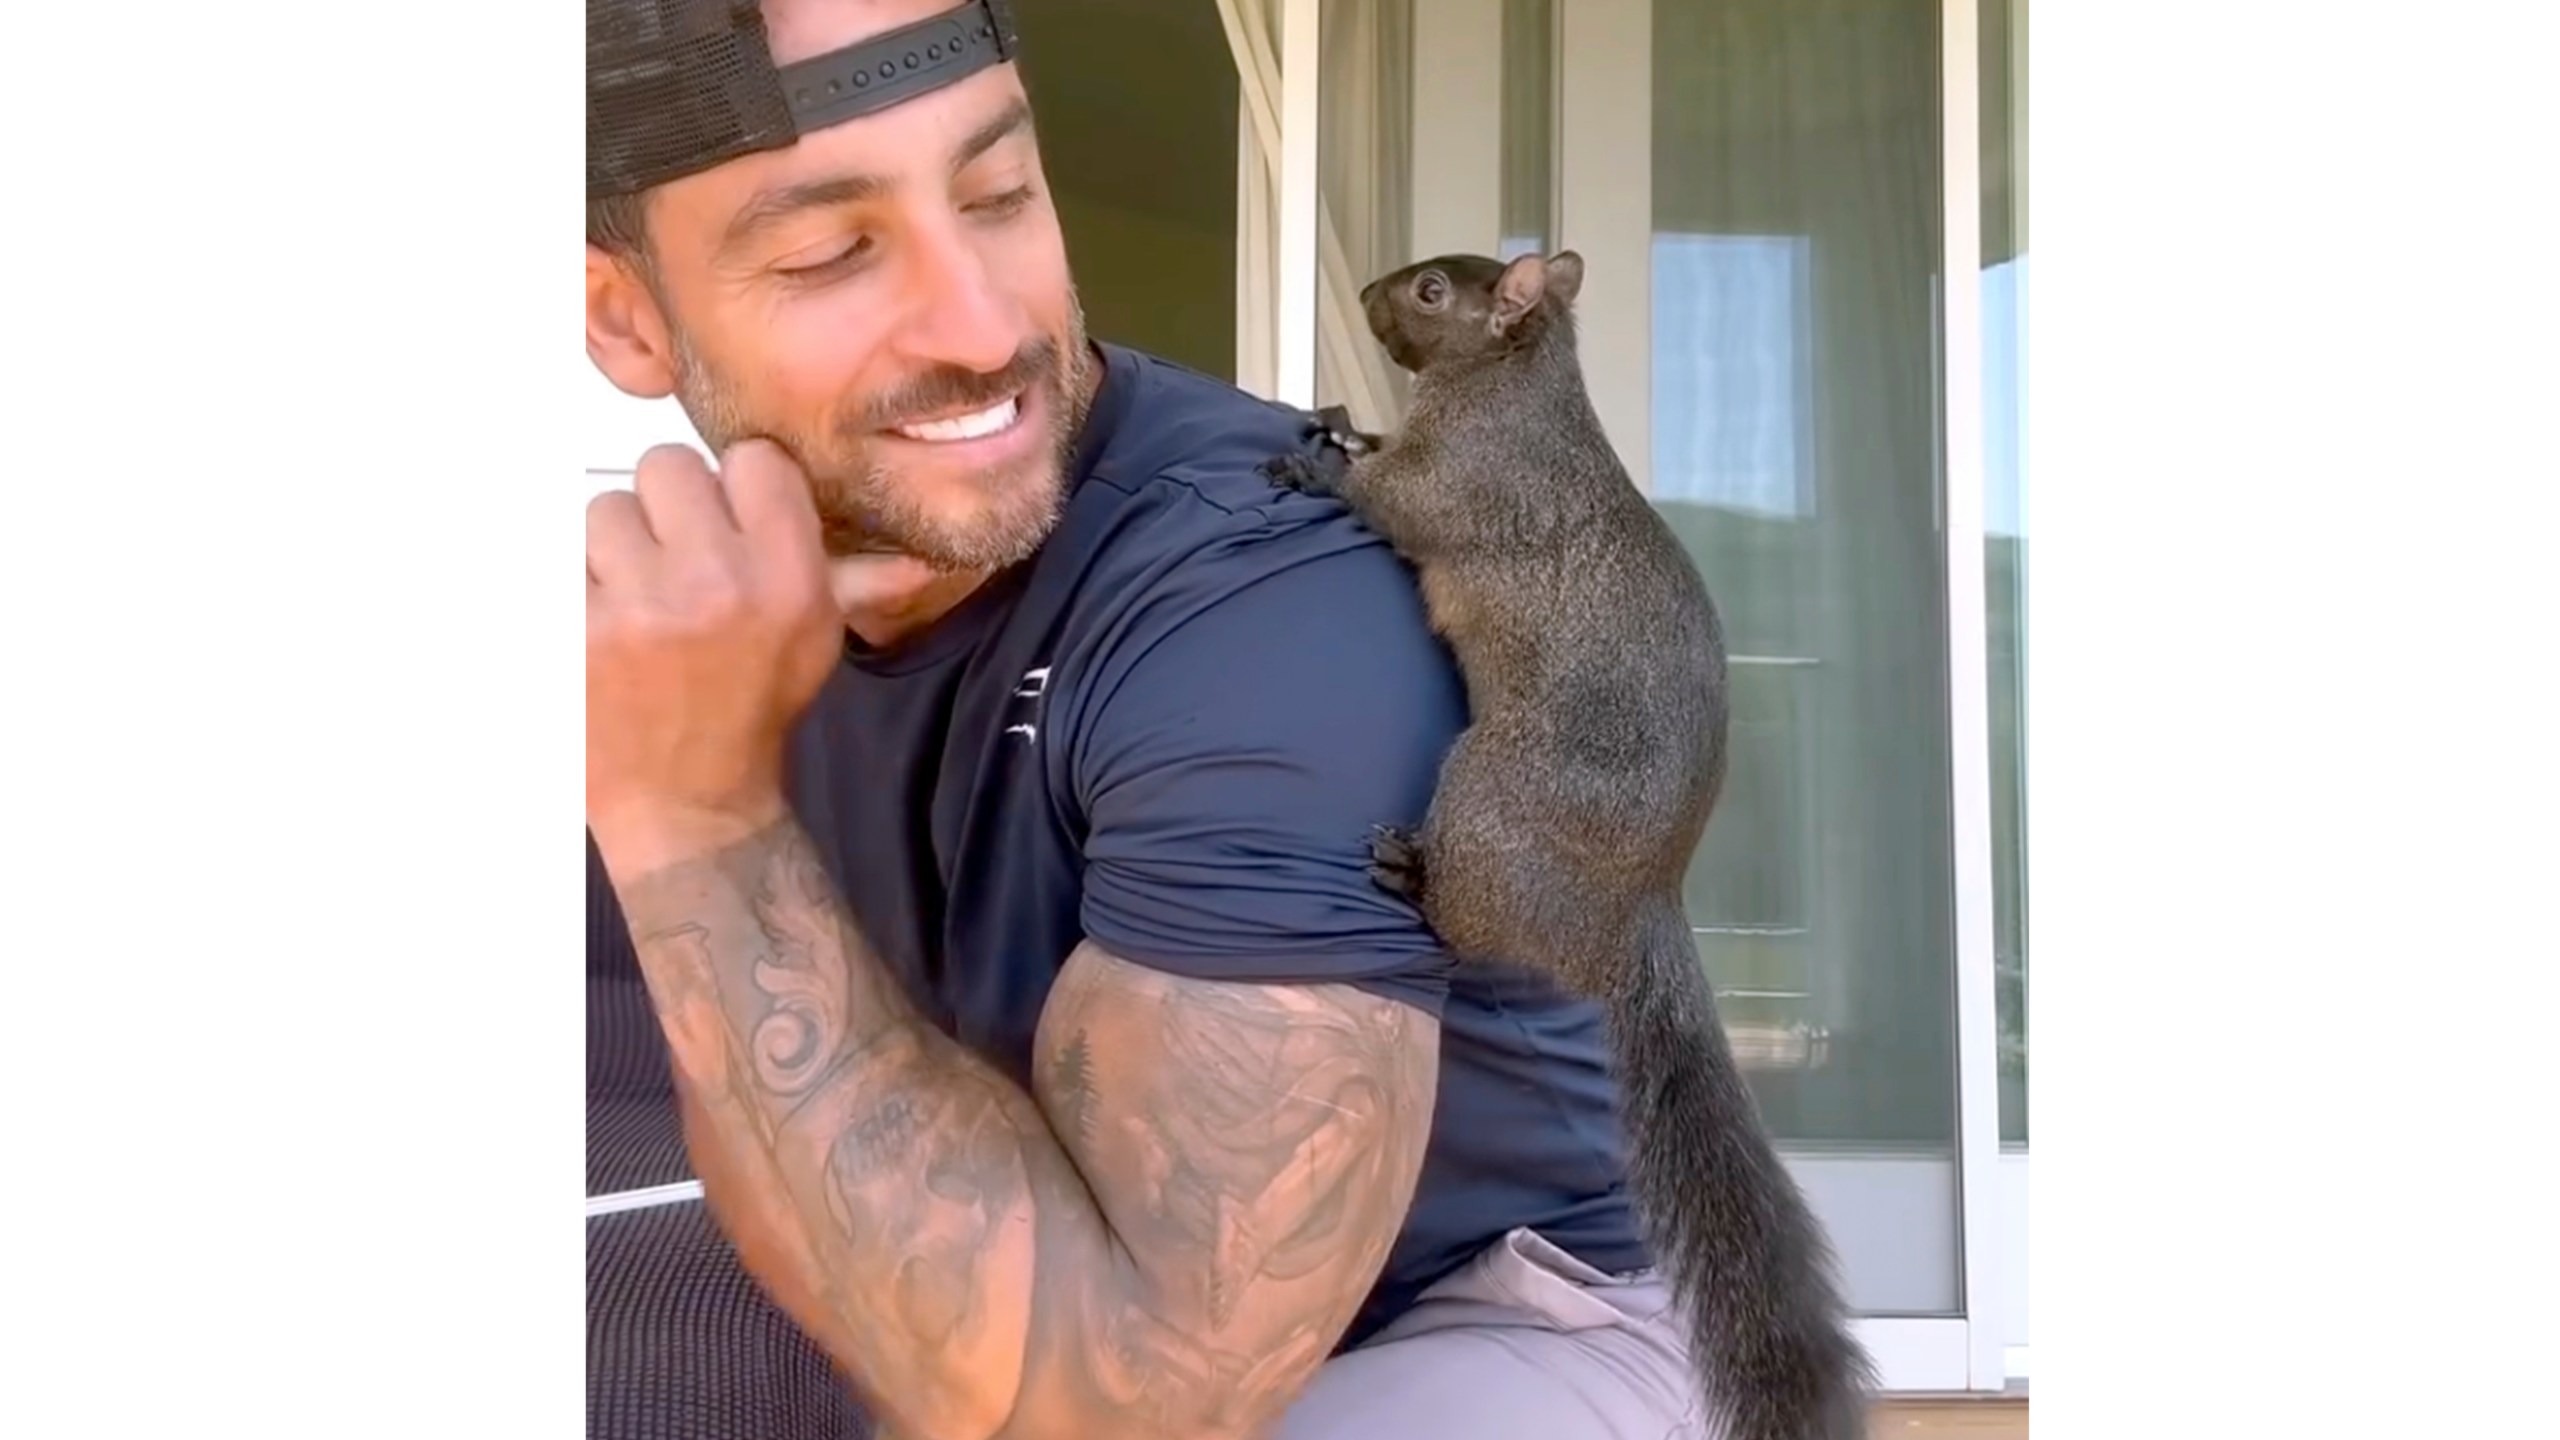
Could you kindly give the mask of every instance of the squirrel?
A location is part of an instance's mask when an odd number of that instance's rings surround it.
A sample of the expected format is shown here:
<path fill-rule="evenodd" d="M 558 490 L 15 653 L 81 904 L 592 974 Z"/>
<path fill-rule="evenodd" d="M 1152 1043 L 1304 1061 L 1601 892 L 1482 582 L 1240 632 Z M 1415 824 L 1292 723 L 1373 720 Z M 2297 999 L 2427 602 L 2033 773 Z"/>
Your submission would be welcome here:
<path fill-rule="evenodd" d="M 1408 899 L 1457 958 L 1526 964 L 1603 1007 L 1618 1077 L 1636 1206 L 1688 1327 L 1702 1393 L 1730 1440 L 1863 1440 L 1874 1370 L 1850 1329 L 1828 1236 L 1775 1151 L 1717 1016 L 1682 898 L 1682 880 L 1724 784 L 1728 725 L 1727 665 L 1720 617 L 1698 570 L 1621 464 L 1586 393 L 1572 308 L 1584 278 L 1582 257 L 1570 250 L 1508 261 L 1460 254 L 1418 262 L 1371 282 L 1360 294 L 1368 325 L 1392 361 L 1415 376 L 1408 422 L 1389 439 L 1357 432 L 1339 406 L 1318 413 L 1323 443 L 1267 461 L 1262 474 L 1278 486 L 1339 499 L 1415 570 L 1431 625 L 1456 658 L 1471 709 L 1417 830 L 1378 826 L 1369 839 L 1373 882 Z"/>

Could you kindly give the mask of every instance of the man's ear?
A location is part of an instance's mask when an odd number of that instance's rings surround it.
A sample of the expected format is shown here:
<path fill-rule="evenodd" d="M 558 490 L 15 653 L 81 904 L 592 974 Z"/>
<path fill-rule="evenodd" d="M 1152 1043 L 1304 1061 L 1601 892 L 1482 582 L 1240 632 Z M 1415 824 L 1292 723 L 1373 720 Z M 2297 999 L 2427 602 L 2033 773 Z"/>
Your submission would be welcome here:
<path fill-rule="evenodd" d="M 1520 256 L 1505 266 L 1495 288 L 1495 304 L 1492 325 L 1496 333 L 1506 333 L 1538 305 L 1547 285 L 1547 261 L 1533 253 Z"/>
<path fill-rule="evenodd" d="M 587 345 L 592 363 L 614 386 L 639 399 L 660 399 L 674 393 L 676 376 L 671 331 L 652 291 L 629 262 L 591 244 L 587 247 Z"/>

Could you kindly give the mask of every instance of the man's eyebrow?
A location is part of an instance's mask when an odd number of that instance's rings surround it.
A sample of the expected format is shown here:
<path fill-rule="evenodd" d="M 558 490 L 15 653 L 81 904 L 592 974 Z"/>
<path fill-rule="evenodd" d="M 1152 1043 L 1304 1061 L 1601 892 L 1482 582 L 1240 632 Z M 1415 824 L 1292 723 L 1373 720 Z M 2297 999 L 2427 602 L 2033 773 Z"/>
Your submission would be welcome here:
<path fill-rule="evenodd" d="M 724 253 L 738 249 L 758 233 L 795 214 L 812 209 L 839 206 L 878 198 L 892 187 L 884 177 L 866 174 L 849 174 L 762 191 L 740 209 L 727 226 L 719 248 Z"/>
<path fill-rule="evenodd" d="M 956 150 L 951 165 L 954 173 L 966 167 L 1003 140 L 1028 128 L 1032 117 L 1027 98 L 1017 95 L 994 117 L 971 133 Z"/>
<path fill-rule="evenodd" d="M 871 174 L 848 174 L 763 191 L 741 208 L 726 227 L 720 247 L 723 252 L 734 251 L 765 229 L 796 213 L 878 199 L 895 187 L 891 179 Z M 1028 128 L 1032 117 L 1027 99 L 1017 96 L 998 114 L 969 134 L 955 151 L 950 168 L 956 173 L 1008 138 Z"/>

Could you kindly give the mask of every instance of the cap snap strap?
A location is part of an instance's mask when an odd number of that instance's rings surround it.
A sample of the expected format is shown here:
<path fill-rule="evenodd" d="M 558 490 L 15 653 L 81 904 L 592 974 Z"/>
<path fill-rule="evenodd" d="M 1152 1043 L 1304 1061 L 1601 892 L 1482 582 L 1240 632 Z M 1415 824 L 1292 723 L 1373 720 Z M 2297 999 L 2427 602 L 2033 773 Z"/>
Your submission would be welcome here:
<path fill-rule="evenodd" d="M 962 6 L 829 53 L 781 67 L 779 77 L 797 130 L 804 134 L 889 107 L 956 82 L 987 67 L 1011 59 L 1019 43 L 1005 0 L 971 0 Z"/>

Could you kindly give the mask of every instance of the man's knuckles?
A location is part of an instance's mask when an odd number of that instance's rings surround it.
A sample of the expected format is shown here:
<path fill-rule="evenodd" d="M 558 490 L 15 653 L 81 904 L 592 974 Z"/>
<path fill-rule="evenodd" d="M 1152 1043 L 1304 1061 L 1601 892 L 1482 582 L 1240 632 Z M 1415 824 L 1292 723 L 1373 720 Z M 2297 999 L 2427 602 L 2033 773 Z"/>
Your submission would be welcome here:
<path fill-rule="evenodd" d="M 784 632 L 811 623 L 814 616 L 834 621 L 833 601 L 822 571 L 812 576 L 778 568 L 760 568 L 736 552 L 668 555 L 639 582 L 617 586 L 608 580 L 599 599 L 602 620 L 614 630 L 661 639 L 724 634 Z"/>
<path fill-rule="evenodd" d="M 601 584 L 591 603 L 591 642 L 614 647 L 785 633 L 803 626 L 840 624 L 805 477 L 784 449 L 767 441 L 747 441 L 726 451 L 718 473 L 687 445 L 655 446 L 638 461 L 631 490 L 599 494 L 589 506 L 590 570 Z"/>
<path fill-rule="evenodd" d="M 710 466 L 696 450 L 684 444 L 664 443 L 650 447 L 635 466 L 635 487 L 690 483 L 706 487 L 716 485 L 716 479 Z"/>
<path fill-rule="evenodd" d="M 586 518 L 589 557 L 593 559 L 599 552 L 626 552 L 647 544 L 652 540 L 644 510 L 637 496 L 630 491 L 606 491 L 595 496 L 589 501 Z"/>

